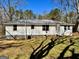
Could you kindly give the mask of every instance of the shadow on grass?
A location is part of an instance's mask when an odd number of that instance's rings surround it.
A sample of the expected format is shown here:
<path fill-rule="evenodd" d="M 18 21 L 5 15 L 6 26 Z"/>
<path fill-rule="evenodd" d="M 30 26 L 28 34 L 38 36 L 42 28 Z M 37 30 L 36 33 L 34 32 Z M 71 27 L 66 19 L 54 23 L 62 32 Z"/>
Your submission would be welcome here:
<path fill-rule="evenodd" d="M 75 53 L 75 49 L 72 49 L 71 52 L 72 54 L 71 59 L 79 59 L 79 54 L 77 53 Z"/>
<path fill-rule="evenodd" d="M 64 56 L 66 52 L 69 48 L 71 46 L 75 44 L 73 43 L 72 43 L 66 47 L 60 54 L 60 56 L 56 59 L 64 59 Z"/>
<path fill-rule="evenodd" d="M 60 37 L 59 36 L 56 36 L 55 39 L 53 40 L 53 38 L 50 39 L 52 41 L 46 44 L 45 46 L 41 47 L 45 40 L 41 42 L 41 44 L 35 49 L 32 47 L 33 48 L 33 52 L 31 53 L 30 59 L 42 59 L 44 57 L 48 55 L 49 51 L 55 46 L 61 43 L 63 43 L 65 40 L 62 40 L 61 42 L 58 41 Z M 58 41 L 58 42 L 57 41 Z"/>
<path fill-rule="evenodd" d="M 75 49 L 74 48 L 71 50 L 70 51 L 72 54 L 72 56 L 68 57 L 64 57 L 64 59 L 79 59 L 79 53 L 75 53 Z"/>
<path fill-rule="evenodd" d="M 19 47 L 25 45 L 21 43 L 6 43 L 8 44 L 4 44 L 0 45 L 0 49 L 1 51 L 4 50 L 8 48 L 15 47 Z"/>

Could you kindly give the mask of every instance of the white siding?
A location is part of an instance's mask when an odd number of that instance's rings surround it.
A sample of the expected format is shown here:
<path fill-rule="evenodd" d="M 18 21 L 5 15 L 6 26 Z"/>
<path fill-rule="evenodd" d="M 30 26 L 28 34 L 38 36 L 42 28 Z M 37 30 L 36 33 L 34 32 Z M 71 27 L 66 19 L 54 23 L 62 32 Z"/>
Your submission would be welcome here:
<path fill-rule="evenodd" d="M 6 26 L 6 35 L 11 35 L 9 34 L 14 35 L 25 35 L 25 27 L 23 26 L 19 26 L 17 27 L 17 31 L 13 31 L 13 26 Z"/>
<path fill-rule="evenodd" d="M 46 31 L 43 31 L 43 27 L 41 26 L 34 26 L 34 29 L 31 29 L 31 26 L 26 26 L 28 27 L 24 26 L 17 26 L 17 31 L 13 31 L 13 26 L 7 26 L 5 27 L 6 35 L 11 35 L 9 34 L 13 35 L 53 35 L 57 34 L 56 26 L 49 26 L 49 32 L 48 30 L 46 34 Z M 70 30 L 66 30 L 65 32 L 64 27 L 65 26 L 60 26 L 60 30 L 59 34 L 62 35 L 62 34 L 66 35 L 70 35 L 72 32 L 72 26 L 70 26 Z M 27 33 L 28 34 L 26 34 L 26 33 Z"/>
<path fill-rule="evenodd" d="M 77 29 L 78 31 L 79 33 L 79 24 Z"/>
<path fill-rule="evenodd" d="M 17 31 L 13 31 L 13 26 L 6 26 L 6 35 L 11 35 L 9 34 L 13 35 L 55 35 L 56 34 L 56 30 L 55 26 L 49 26 L 49 32 L 48 30 L 46 34 L 46 31 L 43 31 L 42 28 L 44 27 L 40 26 L 34 26 L 34 29 L 31 29 L 31 26 L 26 26 L 28 27 L 22 26 L 17 26 Z M 8 34 L 8 32 L 9 32 L 9 33 Z M 28 34 L 26 34 L 26 33 L 27 33 Z"/>
<path fill-rule="evenodd" d="M 72 35 L 73 26 L 70 26 L 70 30 L 67 29 L 66 31 L 64 28 L 64 26 L 60 26 L 60 35 L 64 35 L 62 34 L 67 35 Z"/>
<path fill-rule="evenodd" d="M 79 12 L 79 2 L 78 3 L 78 14 Z M 77 0 L 78 2 L 79 0 Z"/>
<path fill-rule="evenodd" d="M 62 35 L 64 32 L 64 26 L 60 26 L 60 33 L 58 34 Z"/>

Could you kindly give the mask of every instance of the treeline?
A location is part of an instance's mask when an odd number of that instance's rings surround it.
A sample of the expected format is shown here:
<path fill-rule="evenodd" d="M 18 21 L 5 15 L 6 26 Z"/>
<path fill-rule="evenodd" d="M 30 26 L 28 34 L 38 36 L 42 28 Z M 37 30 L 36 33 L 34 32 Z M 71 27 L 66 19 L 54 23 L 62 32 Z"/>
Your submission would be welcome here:
<path fill-rule="evenodd" d="M 60 8 L 58 8 L 52 9 L 48 14 L 47 12 L 44 14 L 43 15 L 39 14 L 40 15 L 35 14 L 32 10 L 24 10 L 20 8 L 20 4 L 21 6 L 22 4 L 27 6 L 27 5 L 24 1 L 20 0 L 0 0 L 0 21 L 2 22 L 6 22 L 14 20 L 25 19 L 50 19 L 64 22 L 71 23 L 75 23 L 76 21 L 78 8 L 77 7 L 77 2 L 76 4 L 77 0 L 52 0 L 52 2 L 57 2 L 60 6 Z"/>

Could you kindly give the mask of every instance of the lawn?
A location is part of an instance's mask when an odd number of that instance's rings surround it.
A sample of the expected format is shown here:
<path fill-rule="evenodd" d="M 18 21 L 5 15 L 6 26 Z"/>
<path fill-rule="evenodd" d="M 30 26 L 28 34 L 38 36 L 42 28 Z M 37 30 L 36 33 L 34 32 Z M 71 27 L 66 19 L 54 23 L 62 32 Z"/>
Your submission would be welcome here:
<path fill-rule="evenodd" d="M 46 44 L 50 42 L 51 37 L 48 37 L 46 41 L 45 39 L 47 38 L 45 37 L 37 37 L 27 40 L 0 40 L 0 56 L 6 56 L 10 58 L 8 59 L 29 59 L 30 56 L 33 51 L 33 47 L 35 49 L 36 48 L 40 45 L 43 40 L 45 40 L 45 41 L 42 46 L 42 47 L 46 45 Z M 62 38 L 67 40 L 65 41 L 64 42 L 59 44 L 55 46 L 54 45 L 54 49 L 53 47 L 49 52 L 48 55 L 47 55 L 42 59 L 46 59 L 57 58 L 64 49 L 64 48 L 70 44 L 69 42 L 69 38 L 73 40 L 75 43 L 74 45 L 69 48 L 65 54 L 64 58 L 65 57 L 67 57 L 72 55 L 70 51 L 71 49 L 75 48 L 75 53 L 79 53 L 79 45 L 78 47 L 79 43 L 79 37 L 74 36 L 72 37 Z"/>

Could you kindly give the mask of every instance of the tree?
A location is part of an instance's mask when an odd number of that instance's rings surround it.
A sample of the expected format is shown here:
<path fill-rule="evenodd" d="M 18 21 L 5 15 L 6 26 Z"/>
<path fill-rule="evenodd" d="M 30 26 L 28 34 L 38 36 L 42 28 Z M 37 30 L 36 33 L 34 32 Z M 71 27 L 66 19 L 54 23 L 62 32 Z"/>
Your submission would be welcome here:
<path fill-rule="evenodd" d="M 17 8 L 17 6 L 20 6 L 18 5 L 23 3 L 23 1 L 19 0 L 0 0 L 0 4 L 1 6 L 4 10 L 5 16 L 7 16 L 7 20 L 6 18 L 7 21 L 12 21 L 13 17 L 15 14 L 15 12 Z M 19 9 L 19 8 L 18 7 L 18 9 Z"/>
<path fill-rule="evenodd" d="M 72 11 L 74 11 L 76 13 L 78 11 L 77 6 L 77 0 L 54 0 L 57 2 L 61 5 L 60 11 L 61 10 L 61 19 L 63 15 L 65 14 L 65 15 L 66 17 L 66 22 L 70 22 L 69 21 L 67 17 L 67 13 L 68 14 Z M 73 17 L 76 18 L 76 16 Z M 63 14 L 62 13 L 64 13 L 64 14 Z"/>
<path fill-rule="evenodd" d="M 21 11 L 17 10 L 15 12 L 16 19 L 20 19 L 20 12 Z"/>
<path fill-rule="evenodd" d="M 74 16 L 75 26 L 74 25 L 73 31 L 75 32 L 79 31 L 78 27 L 79 21 L 79 0 L 54 0 L 58 2 L 62 2 L 62 4 L 63 10 L 66 15 L 66 19 L 65 17 L 66 21 L 67 22 L 68 22 L 67 15 L 69 12 L 74 11 L 76 15 Z"/>
<path fill-rule="evenodd" d="M 75 15 L 76 13 L 72 11 L 68 13 L 69 21 L 68 19 L 69 23 L 75 23 L 74 20 Z"/>
<path fill-rule="evenodd" d="M 25 10 L 23 14 L 24 14 L 24 18 L 27 19 L 31 19 L 35 18 L 35 14 L 30 10 Z"/>
<path fill-rule="evenodd" d="M 51 11 L 48 15 L 48 16 L 51 20 L 52 18 L 58 20 L 60 19 L 60 9 L 56 8 L 57 9 L 51 10 Z"/>
<path fill-rule="evenodd" d="M 44 17 L 42 15 L 38 15 L 38 19 L 42 19 Z"/>

